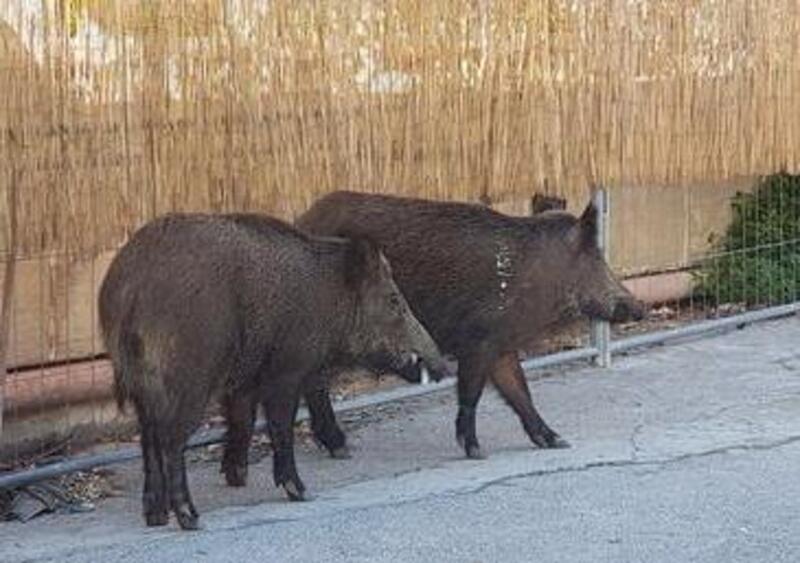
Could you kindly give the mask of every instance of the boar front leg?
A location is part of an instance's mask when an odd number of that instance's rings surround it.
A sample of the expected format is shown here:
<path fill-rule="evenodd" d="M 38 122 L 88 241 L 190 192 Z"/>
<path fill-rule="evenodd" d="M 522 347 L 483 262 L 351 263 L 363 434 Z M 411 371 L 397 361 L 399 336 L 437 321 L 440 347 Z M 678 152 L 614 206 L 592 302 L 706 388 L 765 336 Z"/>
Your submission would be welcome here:
<path fill-rule="evenodd" d="M 542 448 L 558 448 L 569 447 L 568 443 L 552 430 L 547 425 L 534 407 L 529 389 L 516 353 L 505 353 L 496 360 L 491 371 L 492 381 L 504 399 L 509 404 L 519 417 L 526 432 L 531 440 L 538 446 Z"/>
<path fill-rule="evenodd" d="M 284 489 L 289 499 L 293 501 L 300 501 L 305 500 L 305 487 L 297 472 L 294 453 L 294 427 L 300 394 L 300 378 L 295 374 L 288 374 L 283 377 L 275 379 L 264 385 L 264 397 L 263 404 L 267 421 L 267 425 L 274 454 L 273 461 L 273 472 L 275 485 Z"/>
<path fill-rule="evenodd" d="M 458 362 L 457 386 L 459 406 L 456 422 L 456 437 L 459 444 L 463 447 L 468 458 L 475 459 L 483 459 L 483 455 L 477 438 L 476 425 L 476 409 L 486 382 L 488 369 L 492 365 L 486 362 L 486 355 L 479 353 L 459 355 Z"/>
<path fill-rule="evenodd" d="M 331 402 L 327 383 L 328 379 L 327 375 L 313 378 L 305 390 L 304 397 L 309 411 L 311 427 L 315 440 L 329 451 L 331 457 L 338 459 L 346 459 L 351 457 L 346 441 L 346 436 L 338 425 Z"/>

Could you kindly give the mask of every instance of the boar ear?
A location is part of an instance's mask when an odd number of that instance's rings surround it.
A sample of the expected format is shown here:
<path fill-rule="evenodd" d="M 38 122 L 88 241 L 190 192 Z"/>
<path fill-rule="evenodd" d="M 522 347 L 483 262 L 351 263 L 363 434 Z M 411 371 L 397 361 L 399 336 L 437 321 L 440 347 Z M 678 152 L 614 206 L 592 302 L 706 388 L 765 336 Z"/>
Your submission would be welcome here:
<path fill-rule="evenodd" d="M 378 246 L 369 239 L 362 237 L 356 237 L 348 240 L 347 247 L 345 252 L 344 269 L 345 280 L 348 286 L 355 289 L 360 287 L 365 282 L 378 278 L 381 264 L 380 252 Z"/>
<path fill-rule="evenodd" d="M 563 198 L 552 196 L 544 195 L 537 193 L 531 198 L 531 214 L 534 215 L 545 212 L 545 211 L 556 210 L 562 211 L 566 209 L 566 200 Z"/>
<path fill-rule="evenodd" d="M 598 216 L 597 209 L 594 202 L 590 202 L 585 209 L 579 220 L 580 235 L 581 243 L 586 245 L 597 246 L 598 224 Z"/>

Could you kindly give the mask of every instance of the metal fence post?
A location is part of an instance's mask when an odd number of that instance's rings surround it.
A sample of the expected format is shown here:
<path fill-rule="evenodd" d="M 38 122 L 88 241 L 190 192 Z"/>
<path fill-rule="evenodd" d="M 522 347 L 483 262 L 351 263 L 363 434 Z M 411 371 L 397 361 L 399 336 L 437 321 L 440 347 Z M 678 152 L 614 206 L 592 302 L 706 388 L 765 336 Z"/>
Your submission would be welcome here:
<path fill-rule="evenodd" d="M 598 223 L 597 244 L 605 260 L 609 261 L 609 214 L 609 200 L 607 192 L 604 188 L 598 188 L 593 195 L 593 200 L 597 214 Z M 610 325 L 609 321 L 593 320 L 591 327 L 591 343 L 599 352 L 594 361 L 595 365 L 608 368 L 611 364 L 611 347 L 610 342 L 611 338 Z"/>

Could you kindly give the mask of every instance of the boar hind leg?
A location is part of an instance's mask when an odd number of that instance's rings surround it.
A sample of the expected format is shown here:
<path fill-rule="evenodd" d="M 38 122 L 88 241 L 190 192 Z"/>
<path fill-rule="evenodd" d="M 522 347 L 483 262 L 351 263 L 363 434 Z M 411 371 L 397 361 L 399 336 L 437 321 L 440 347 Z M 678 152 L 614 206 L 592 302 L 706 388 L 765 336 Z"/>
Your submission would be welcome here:
<path fill-rule="evenodd" d="M 163 463 L 167 479 L 167 487 L 169 494 L 169 502 L 181 528 L 185 530 L 193 530 L 198 529 L 198 513 L 193 503 L 189 492 L 186 471 L 184 453 L 189 432 L 184 431 L 181 424 L 174 424 L 163 429 L 160 438 L 163 447 L 162 451 Z"/>
<path fill-rule="evenodd" d="M 231 393 L 226 394 L 223 400 L 223 406 L 226 419 L 227 427 L 223 458 L 220 471 L 225 474 L 226 481 L 229 486 L 237 487 L 246 486 L 248 467 L 248 453 L 255 423 L 256 402 L 249 393 Z"/>
<path fill-rule="evenodd" d="M 324 378 L 318 378 L 304 393 L 305 400 L 310 414 L 312 432 L 316 441 L 329 451 L 331 457 L 339 459 L 346 459 L 351 457 L 346 441 L 346 436 L 338 425 Z"/>
<path fill-rule="evenodd" d="M 551 448 L 568 447 L 569 444 L 548 427 L 535 408 L 521 366 L 515 353 L 506 353 L 497 359 L 491 372 L 492 381 L 504 399 L 509 404 L 519 417 L 526 432 L 531 440 L 538 446 L 544 448 Z"/>
<path fill-rule="evenodd" d="M 458 379 L 457 384 L 459 407 L 456 423 L 456 437 L 459 444 L 463 447 L 468 458 L 475 459 L 484 458 L 477 438 L 476 427 L 476 411 L 487 377 L 487 367 L 485 362 L 479 354 L 458 357 Z"/>
<path fill-rule="evenodd" d="M 274 454 L 273 461 L 273 471 L 275 485 L 284 489 L 289 499 L 293 501 L 305 500 L 305 487 L 297 472 L 294 454 L 294 425 L 299 399 L 300 389 L 290 376 L 279 380 L 273 380 L 265 390 L 264 407 L 267 419 L 267 425 Z"/>
<path fill-rule="evenodd" d="M 147 526 L 162 526 L 168 524 L 168 510 L 166 482 L 163 467 L 161 451 L 156 430 L 156 425 L 140 412 L 139 416 L 140 424 L 141 446 L 143 458 L 144 470 L 143 512 Z"/>
<path fill-rule="evenodd" d="M 189 492 L 184 455 L 189 435 L 199 426 L 205 407 L 207 394 L 201 385 L 192 389 L 193 393 L 184 394 L 171 408 L 162 407 L 159 412 L 165 413 L 158 420 L 157 437 L 161 452 L 161 458 L 169 505 L 176 517 L 181 528 L 185 530 L 194 530 L 198 528 L 198 513 L 194 505 Z"/>

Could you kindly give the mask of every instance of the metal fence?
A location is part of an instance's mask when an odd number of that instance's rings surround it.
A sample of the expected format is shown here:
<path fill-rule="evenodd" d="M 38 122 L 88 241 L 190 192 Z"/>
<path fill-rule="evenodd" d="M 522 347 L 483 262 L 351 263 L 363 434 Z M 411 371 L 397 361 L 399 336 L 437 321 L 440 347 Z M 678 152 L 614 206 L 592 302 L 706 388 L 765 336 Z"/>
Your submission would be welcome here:
<path fill-rule="evenodd" d="M 342 185 L 437 198 L 479 201 L 521 214 L 532 191 L 563 195 L 573 210 L 584 206 L 590 181 L 608 186 L 596 195 L 603 220 L 601 241 L 611 265 L 654 308 L 645 322 L 617 327 L 599 324 L 550 343 L 547 354 L 525 360 L 528 370 L 579 360 L 607 366 L 618 352 L 797 312 L 800 257 L 800 183 L 790 174 L 763 176 L 784 169 L 798 171 L 800 149 L 795 124 L 800 113 L 800 70 L 796 62 L 800 22 L 796 1 L 706 3 L 510 2 L 388 2 L 384 11 L 373 2 L 354 2 L 342 14 L 328 14 L 327 3 L 263 3 L 247 0 L 166 3 L 152 13 L 59 12 L 54 3 L 17 0 L 0 6 L 0 85 L 7 94 L 0 108 L 0 187 L 5 224 L 2 238 L 4 295 L 5 341 L 0 387 L 0 489 L 72 470 L 136 457 L 133 421 L 119 415 L 109 399 L 110 367 L 103 357 L 96 320 L 96 292 L 114 250 L 130 230 L 153 216 L 174 209 L 257 209 L 290 218 L 319 194 Z M 452 381 L 418 387 L 402 387 L 339 404 L 346 410 L 447 387 Z M 221 433 L 212 429 L 194 443 L 218 439 Z M 199 15 L 192 11 L 199 3 L 213 7 Z M 54 13 L 38 14 L 31 6 L 40 4 Z"/>

